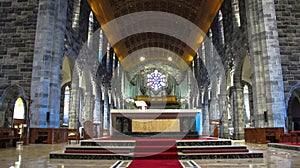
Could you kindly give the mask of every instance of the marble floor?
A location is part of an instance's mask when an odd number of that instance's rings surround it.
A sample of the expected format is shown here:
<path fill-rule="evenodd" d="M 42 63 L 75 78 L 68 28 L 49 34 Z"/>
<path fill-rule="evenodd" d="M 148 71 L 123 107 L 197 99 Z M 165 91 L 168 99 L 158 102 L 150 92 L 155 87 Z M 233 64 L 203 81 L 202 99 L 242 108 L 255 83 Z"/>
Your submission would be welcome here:
<path fill-rule="evenodd" d="M 86 168 L 108 168 L 112 166 L 117 160 L 69 160 L 49 159 L 49 152 L 63 150 L 67 144 L 63 143 L 64 144 L 55 144 L 51 145 L 47 144 L 36 144 L 24 145 L 22 150 L 13 147 L 9 148 L 0 148 L 0 168 Z M 238 168 L 300 168 L 300 151 L 296 151 L 273 148 L 269 148 L 266 144 L 259 144 L 245 143 L 242 141 L 236 141 L 233 143 L 239 144 L 243 144 L 247 146 L 250 151 L 258 151 L 264 153 L 264 158 L 258 159 L 240 159 L 218 160 L 193 160 L 202 168 L 223 168 L 225 167 Z"/>

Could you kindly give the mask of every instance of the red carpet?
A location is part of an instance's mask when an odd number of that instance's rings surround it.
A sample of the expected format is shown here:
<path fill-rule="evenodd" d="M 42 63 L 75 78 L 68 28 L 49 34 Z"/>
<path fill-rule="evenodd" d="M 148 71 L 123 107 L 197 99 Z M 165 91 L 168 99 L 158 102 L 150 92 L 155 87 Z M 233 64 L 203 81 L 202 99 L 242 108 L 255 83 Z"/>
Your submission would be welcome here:
<path fill-rule="evenodd" d="M 169 168 L 167 167 L 174 168 L 183 168 L 178 160 L 176 144 L 176 140 L 174 139 L 137 139 L 136 142 L 135 152 L 134 155 L 134 159 L 129 166 L 129 168 Z"/>
<path fill-rule="evenodd" d="M 128 168 L 183 168 L 178 160 L 171 159 L 173 160 L 143 160 L 139 159 L 141 160 L 132 160 L 134 161 L 130 164 Z"/>

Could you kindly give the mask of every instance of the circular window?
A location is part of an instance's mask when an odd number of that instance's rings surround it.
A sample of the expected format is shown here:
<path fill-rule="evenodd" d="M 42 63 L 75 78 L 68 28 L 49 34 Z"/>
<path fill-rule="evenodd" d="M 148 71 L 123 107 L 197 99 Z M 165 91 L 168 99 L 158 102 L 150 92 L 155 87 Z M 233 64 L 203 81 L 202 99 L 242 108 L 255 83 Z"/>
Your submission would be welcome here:
<path fill-rule="evenodd" d="M 147 75 L 147 87 L 148 87 L 154 90 L 155 91 L 156 91 L 166 86 L 167 81 L 166 80 L 166 75 L 162 73 L 157 70 L 154 70 L 152 73 L 148 74 Z"/>

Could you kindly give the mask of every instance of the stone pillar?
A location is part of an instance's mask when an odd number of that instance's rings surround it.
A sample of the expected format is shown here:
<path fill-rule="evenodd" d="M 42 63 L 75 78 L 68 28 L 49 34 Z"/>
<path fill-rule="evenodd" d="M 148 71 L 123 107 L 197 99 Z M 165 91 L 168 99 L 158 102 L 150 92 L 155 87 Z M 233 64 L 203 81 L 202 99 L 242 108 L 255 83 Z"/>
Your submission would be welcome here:
<path fill-rule="evenodd" d="M 254 0 L 252 1 L 245 1 L 247 7 L 247 21 L 249 24 L 248 33 L 249 37 L 250 51 L 251 66 L 253 77 L 254 117 L 255 127 L 261 127 L 265 126 L 274 127 L 285 127 L 285 117 L 286 109 L 284 99 L 284 94 L 281 62 L 278 38 L 274 0 Z M 265 118 L 265 113 L 267 114 L 267 118 Z"/>
<path fill-rule="evenodd" d="M 109 87 L 107 86 L 109 85 L 106 81 L 104 89 L 104 109 L 103 124 L 103 129 L 110 129 L 110 109 L 109 98 L 108 91 Z"/>
<path fill-rule="evenodd" d="M 209 107 L 208 97 L 206 96 L 204 96 L 204 102 L 202 106 L 202 115 L 203 119 L 202 124 L 203 125 L 202 128 L 203 126 L 202 134 L 208 136 L 210 135 L 210 133 L 209 126 L 210 128 L 209 119 L 209 110 L 208 105 Z"/>
<path fill-rule="evenodd" d="M 84 105 L 83 115 L 82 113 L 84 121 L 93 121 L 93 103 L 94 99 L 93 95 L 90 94 L 92 93 L 85 93 L 84 100 L 85 104 L 84 102 L 85 107 Z"/>
<path fill-rule="evenodd" d="M 222 124 L 220 130 L 221 128 L 221 137 L 224 138 L 228 138 L 229 140 L 229 127 L 228 116 L 227 111 L 224 110 L 223 114 L 222 115 Z"/>
<path fill-rule="evenodd" d="M 39 0 L 39 9 L 35 42 L 33 65 L 32 71 L 31 94 L 32 103 L 30 108 L 31 110 L 30 127 L 43 128 L 50 127 L 55 128 L 60 127 L 59 115 L 60 111 L 59 104 L 60 104 L 61 84 L 61 70 L 63 53 L 66 22 L 67 5 L 67 1 L 55 0 Z"/>
<path fill-rule="evenodd" d="M 101 122 L 101 107 L 100 109 L 101 103 L 101 92 L 98 90 L 101 90 L 97 88 L 97 91 L 94 104 L 93 120 L 97 122 Z"/>
<path fill-rule="evenodd" d="M 79 75 L 77 72 L 76 74 L 77 70 L 78 69 L 74 68 L 75 69 L 73 73 L 72 84 L 71 83 L 72 90 L 70 96 L 70 104 L 69 121 L 69 128 L 76 129 L 79 127 L 79 110 L 80 112 L 79 105 L 80 94 L 79 81 Z"/>
<path fill-rule="evenodd" d="M 231 95 L 233 96 L 233 106 L 232 104 L 233 112 L 233 121 L 234 133 L 233 138 L 239 140 L 244 139 L 244 116 L 243 99 L 243 90 L 241 87 L 235 86 L 234 86 L 232 90 L 230 91 L 232 91 Z"/>
<path fill-rule="evenodd" d="M 220 94 L 219 105 L 220 103 L 219 109 L 221 112 L 220 119 L 221 117 L 222 124 L 220 126 L 220 137 L 225 138 L 229 138 L 229 134 L 228 119 L 228 114 L 226 108 L 227 103 L 226 102 L 226 95 L 224 94 Z"/>
<path fill-rule="evenodd" d="M 262 0 L 263 5 L 264 9 L 264 20 L 266 31 L 266 53 L 265 57 L 269 58 L 267 65 L 268 65 L 270 77 L 267 81 L 270 85 L 269 90 L 270 88 L 270 96 L 268 100 L 272 100 L 271 102 L 267 101 L 268 105 L 268 109 L 271 109 L 271 113 L 267 116 L 270 117 L 268 126 L 279 127 L 285 127 L 285 114 L 286 110 L 284 98 L 284 91 L 282 73 L 281 60 L 279 43 L 276 17 L 275 9 L 274 0 Z"/>

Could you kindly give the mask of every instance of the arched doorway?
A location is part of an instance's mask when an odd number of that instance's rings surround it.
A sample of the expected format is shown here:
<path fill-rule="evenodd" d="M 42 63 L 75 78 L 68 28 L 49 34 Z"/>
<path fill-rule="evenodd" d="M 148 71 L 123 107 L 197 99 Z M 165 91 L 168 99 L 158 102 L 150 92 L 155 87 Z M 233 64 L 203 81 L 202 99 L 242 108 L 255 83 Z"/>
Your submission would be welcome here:
<path fill-rule="evenodd" d="M 73 67 L 73 63 L 70 57 L 66 56 L 63 58 L 62 75 L 63 73 L 62 78 L 61 94 L 60 109 L 60 127 L 68 127 L 69 125 L 69 121 L 70 103 L 71 87 L 72 73 Z"/>
<path fill-rule="evenodd" d="M 27 124 L 26 121 L 28 120 L 27 113 L 28 115 L 27 104 L 29 100 L 26 96 L 25 96 L 23 88 L 17 85 L 12 85 L 5 89 L 3 94 L 0 99 L 0 127 L 5 127 L 4 120 L 8 120 L 11 128 L 20 123 L 16 120 L 22 120 L 22 123 Z"/>
<path fill-rule="evenodd" d="M 71 82 L 67 83 L 62 87 L 61 92 L 61 112 L 60 116 L 61 127 L 68 127 L 69 123 L 69 119 L 70 105 L 70 101 L 71 87 L 71 83 L 69 83 Z"/>
<path fill-rule="evenodd" d="M 300 98 L 296 95 L 299 95 L 296 93 L 300 92 L 300 89 L 296 89 L 298 90 L 295 90 L 289 101 L 288 108 L 288 131 L 295 130 L 300 130 Z"/>
<path fill-rule="evenodd" d="M 253 99 L 252 84 L 251 65 L 250 59 L 249 56 L 245 56 L 243 61 L 242 70 L 242 75 L 241 77 L 242 81 L 241 81 L 243 89 L 243 101 L 244 117 L 244 121 L 245 127 L 247 127 L 256 126 L 254 125 L 253 114 Z"/>
<path fill-rule="evenodd" d="M 296 97 L 294 97 L 291 102 L 291 106 L 292 118 L 292 129 L 295 130 L 300 130 L 300 102 L 298 98 Z"/>

